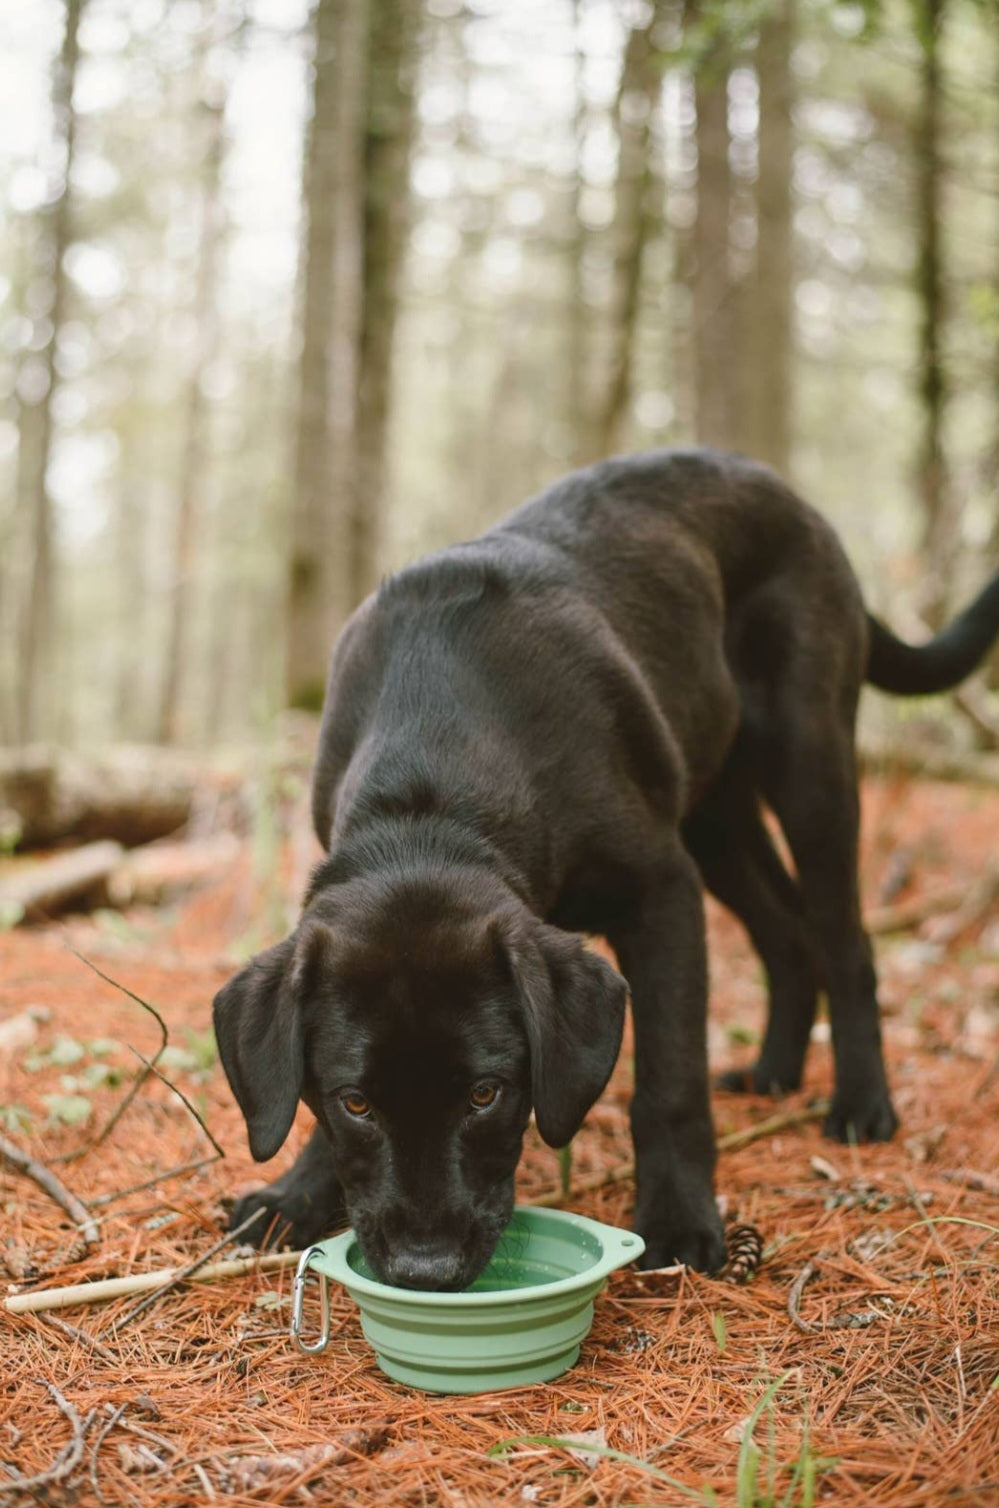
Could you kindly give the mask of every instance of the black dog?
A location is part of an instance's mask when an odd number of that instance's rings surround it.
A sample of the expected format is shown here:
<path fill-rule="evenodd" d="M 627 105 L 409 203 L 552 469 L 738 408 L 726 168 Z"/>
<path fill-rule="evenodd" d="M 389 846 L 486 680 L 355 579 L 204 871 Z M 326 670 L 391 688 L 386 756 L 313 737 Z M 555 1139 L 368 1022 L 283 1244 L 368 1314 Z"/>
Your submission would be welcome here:
<path fill-rule="evenodd" d="M 770 1021 L 751 1087 L 773 1092 L 798 1086 L 820 986 L 828 993 L 837 1080 L 827 1131 L 837 1138 L 889 1139 L 896 1125 L 883 1066 L 871 950 L 861 924 L 857 885 L 858 796 L 853 733 L 861 682 L 902 694 L 941 691 L 971 672 L 999 630 L 999 576 L 950 628 L 920 650 L 904 645 L 865 613 L 858 585 L 831 528 L 765 467 L 705 450 L 617 459 L 569 476 L 479 539 L 427 558 L 390 580 L 352 618 L 333 656 L 314 782 L 314 825 L 328 855 L 314 875 L 295 934 L 258 957 L 217 995 L 214 1010 L 219 1050 L 259 1161 L 275 1155 L 303 1098 L 319 1125 L 290 1172 L 237 1205 L 235 1223 L 263 1205 L 296 1244 L 308 1244 L 349 1213 L 371 1267 L 389 1283 L 443 1289 L 463 1287 L 483 1268 L 511 1211 L 514 1170 L 532 1105 L 543 1139 L 565 1145 L 606 1083 L 619 1053 L 626 995 L 624 979 L 581 945 L 580 932 L 609 938 L 631 993 L 635 1039 L 636 1229 L 645 1237 L 647 1266 L 679 1260 L 710 1271 L 724 1260 L 723 1233 L 713 1193 L 714 1142 L 708 1092 L 703 881 L 745 924 L 770 979 Z M 780 819 L 798 874 L 790 878 L 759 815 L 762 798 Z"/>

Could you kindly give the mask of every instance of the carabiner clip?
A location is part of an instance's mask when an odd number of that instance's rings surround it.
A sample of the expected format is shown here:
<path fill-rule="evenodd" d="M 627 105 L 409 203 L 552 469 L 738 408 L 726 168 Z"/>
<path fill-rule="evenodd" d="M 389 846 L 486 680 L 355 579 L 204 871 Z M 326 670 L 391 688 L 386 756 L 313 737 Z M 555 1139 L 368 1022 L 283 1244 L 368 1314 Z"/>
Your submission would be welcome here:
<path fill-rule="evenodd" d="M 325 1274 L 318 1272 L 321 1310 L 321 1325 L 318 1340 L 309 1344 L 302 1340 L 301 1331 L 305 1290 L 311 1262 L 315 1256 L 322 1253 L 322 1246 L 314 1245 L 303 1251 L 298 1264 L 293 1284 L 292 1301 L 291 1338 L 300 1351 L 306 1354 L 316 1354 L 324 1350 L 330 1340 L 330 1307 L 328 1281 Z"/>

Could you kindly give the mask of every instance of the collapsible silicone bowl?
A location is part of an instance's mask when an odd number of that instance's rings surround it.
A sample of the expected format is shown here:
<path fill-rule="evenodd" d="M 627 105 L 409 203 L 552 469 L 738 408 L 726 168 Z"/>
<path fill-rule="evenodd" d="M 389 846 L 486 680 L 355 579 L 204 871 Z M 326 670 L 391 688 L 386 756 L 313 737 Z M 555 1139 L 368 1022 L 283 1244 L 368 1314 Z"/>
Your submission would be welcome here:
<path fill-rule="evenodd" d="M 645 1244 L 639 1236 L 572 1213 L 518 1206 L 485 1270 L 466 1291 L 445 1293 L 397 1288 L 376 1281 L 368 1268 L 352 1230 L 305 1250 L 295 1280 L 292 1335 L 302 1351 L 323 1350 L 329 1333 L 327 1280 L 341 1282 L 360 1308 L 362 1328 L 382 1370 L 393 1379 L 437 1393 L 477 1393 L 551 1380 L 573 1365 L 593 1320 L 593 1302 L 610 1272 L 641 1256 Z M 304 1342 L 301 1332 L 303 1294 L 309 1272 L 319 1275 L 323 1305 L 323 1327 L 317 1343 Z"/>

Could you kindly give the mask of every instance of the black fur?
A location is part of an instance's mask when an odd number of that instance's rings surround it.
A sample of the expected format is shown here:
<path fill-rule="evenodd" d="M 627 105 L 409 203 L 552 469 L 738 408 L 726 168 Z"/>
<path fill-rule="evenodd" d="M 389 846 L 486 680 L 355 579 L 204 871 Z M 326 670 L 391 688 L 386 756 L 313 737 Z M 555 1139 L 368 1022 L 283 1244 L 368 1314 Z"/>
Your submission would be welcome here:
<path fill-rule="evenodd" d="M 328 855 L 315 874 L 295 936 L 260 957 L 221 991 L 214 1006 L 221 1056 L 260 1159 L 278 1150 L 301 1096 L 318 1118 L 312 1141 L 285 1177 L 237 1205 L 235 1222 L 262 1204 L 304 1245 L 349 1211 L 371 1266 L 391 1283 L 462 1287 L 483 1267 L 510 1212 L 520 1141 L 533 1104 L 540 1133 L 555 1146 L 568 1141 L 611 1074 L 621 1039 L 625 984 L 573 934 L 593 931 L 610 939 L 631 992 L 635 1037 L 636 1227 L 646 1239 L 648 1266 L 679 1260 L 713 1270 L 725 1250 L 713 1192 L 714 1148 L 705 1046 L 707 981 L 701 879 L 744 921 L 768 971 L 772 1009 L 759 1063 L 728 1085 L 776 1092 L 798 1086 L 820 986 L 829 994 L 836 1072 L 830 1134 L 883 1140 L 896 1126 L 883 1067 L 871 951 L 861 925 L 856 878 L 858 805 L 853 732 L 864 674 L 897 691 L 938 689 L 972 668 L 999 628 L 999 588 L 994 582 L 951 631 L 923 650 L 909 649 L 867 618 L 854 576 L 830 527 L 763 466 L 707 451 L 654 454 L 604 463 L 568 477 L 478 540 L 425 559 L 387 582 L 349 622 L 333 657 L 314 779 L 314 825 Z M 788 875 L 760 817 L 762 800 L 778 815 L 798 872 Z"/>

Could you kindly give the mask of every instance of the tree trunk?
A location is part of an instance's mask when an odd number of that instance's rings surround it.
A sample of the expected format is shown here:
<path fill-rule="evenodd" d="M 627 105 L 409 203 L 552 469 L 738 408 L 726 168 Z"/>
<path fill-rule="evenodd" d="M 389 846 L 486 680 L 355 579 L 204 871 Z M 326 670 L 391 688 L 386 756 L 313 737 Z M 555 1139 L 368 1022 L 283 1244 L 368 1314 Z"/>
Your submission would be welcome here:
<path fill-rule="evenodd" d="M 614 257 L 613 286 L 606 371 L 591 425 L 593 452 L 598 456 L 610 454 L 617 446 L 631 394 L 633 347 L 645 249 L 652 220 L 650 149 L 651 120 L 661 88 L 661 71 L 656 59 L 655 32 L 665 6 L 663 0 L 656 0 L 645 23 L 630 32 L 626 45 L 613 120 L 619 146 L 613 227 Z"/>
<path fill-rule="evenodd" d="M 197 333 L 188 373 L 184 410 L 184 433 L 173 550 L 172 593 L 158 723 L 158 740 L 167 743 L 176 742 L 181 732 L 181 698 L 191 625 L 197 532 L 203 509 L 209 451 L 208 427 L 209 415 L 203 391 L 203 375 L 216 354 L 218 343 L 218 276 L 224 229 L 221 183 L 225 143 L 225 97 L 221 85 L 205 75 L 208 45 L 202 60 L 203 88 L 198 105 L 201 129 L 197 133 L 202 170 L 200 189 L 200 228 L 193 310 Z"/>
<path fill-rule="evenodd" d="M 947 388 L 942 349 L 946 313 L 942 239 L 942 88 L 940 44 L 946 0 L 916 0 L 922 46 L 922 90 L 914 137 L 917 173 L 917 290 L 920 310 L 919 392 L 924 414 L 918 464 L 923 516 L 922 539 L 927 578 L 923 613 L 933 628 L 939 626 L 945 614 L 956 545 L 957 520 L 953 517 L 945 452 L 944 431 Z"/>
<path fill-rule="evenodd" d="M 351 530 L 356 484 L 356 413 L 363 288 L 363 216 L 362 173 L 369 0 L 318 0 L 315 17 L 313 112 L 307 139 L 303 189 L 304 219 L 303 336 L 295 464 L 295 508 L 292 525 L 286 652 L 286 694 L 289 705 L 313 710 L 321 705 L 331 645 L 350 608 Z"/>
<path fill-rule="evenodd" d="M 754 411 L 753 446 L 756 458 L 771 464 L 782 476 L 789 476 L 792 438 L 793 273 L 791 188 L 793 171 L 792 80 L 791 61 L 795 16 L 795 0 L 782 0 L 761 25 L 757 55 L 760 94 L 757 264 L 756 291 L 753 312 L 754 334 L 750 348 L 755 369 L 750 375 Z"/>
<path fill-rule="evenodd" d="M 734 444 L 734 358 L 735 334 L 729 270 L 729 228 L 731 193 L 727 112 L 727 46 L 723 38 L 713 42 L 698 71 L 695 83 L 697 130 L 697 206 L 694 233 L 694 262 L 693 303 L 696 430 L 698 443 L 723 447 Z"/>
<path fill-rule="evenodd" d="M 572 31 L 574 42 L 574 125 L 575 163 L 568 207 L 567 245 L 568 251 L 567 271 L 566 376 L 566 405 L 569 448 L 573 466 L 582 464 L 588 456 L 588 392 L 587 388 L 589 312 L 585 296 L 584 263 L 587 239 L 587 231 L 581 213 L 581 201 L 584 182 L 584 154 L 588 117 L 588 109 L 584 83 L 585 56 L 581 41 L 581 0 L 572 0 Z"/>
<path fill-rule="evenodd" d="M 356 439 L 357 475 L 351 534 L 350 608 L 356 605 L 377 586 L 382 539 L 387 436 L 391 397 L 393 340 L 398 306 L 398 290 L 409 218 L 409 170 L 414 121 L 416 65 L 419 24 L 418 0 L 375 0 L 369 45 L 367 119 L 364 146 L 363 311 L 360 341 Z"/>
<path fill-rule="evenodd" d="M 48 482 L 52 434 L 52 403 L 58 379 L 55 357 L 65 309 L 67 286 L 64 259 L 72 234 L 72 173 L 77 125 L 72 101 L 79 55 L 79 26 L 85 0 L 65 0 L 64 36 L 52 81 L 54 132 L 60 155 L 58 187 L 42 212 L 36 265 L 51 291 L 43 319 L 48 325 L 47 340 L 32 362 L 32 387 L 26 387 L 22 368 L 19 417 L 18 504 L 29 521 L 32 556 L 20 634 L 21 657 L 18 705 L 18 733 L 22 742 L 37 736 L 46 721 L 41 699 L 44 688 L 52 692 L 53 651 L 58 607 L 52 502 Z"/>

